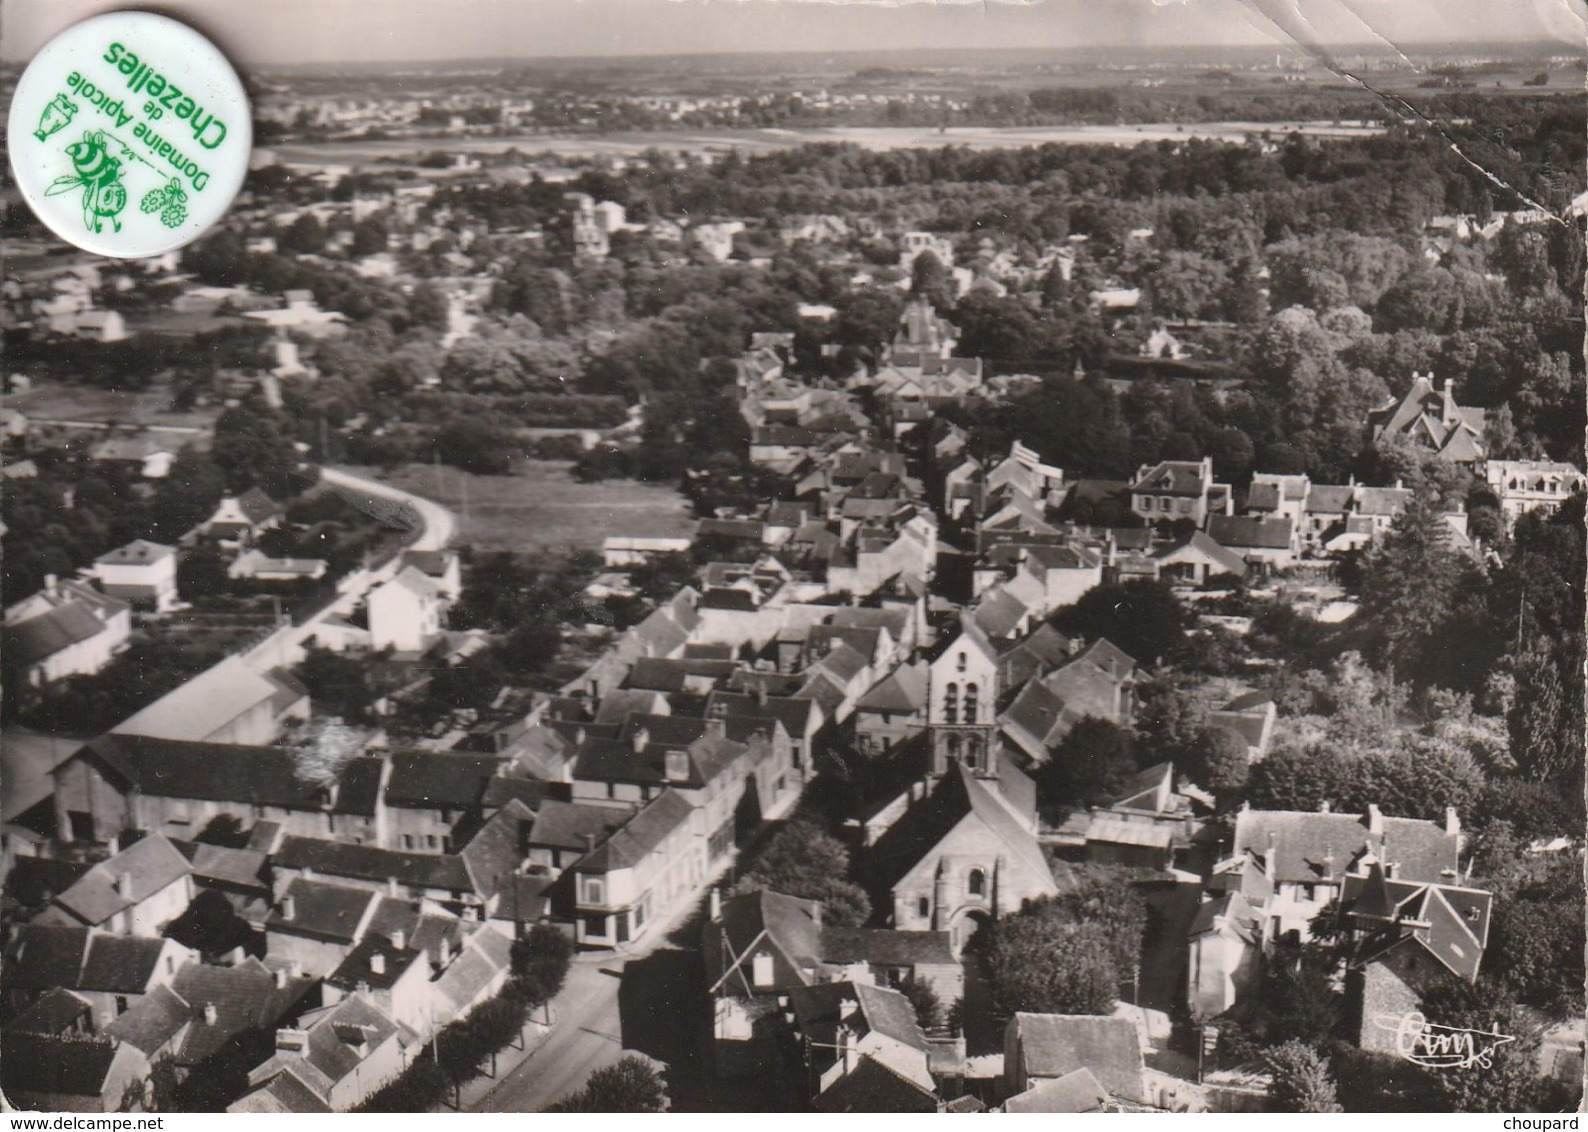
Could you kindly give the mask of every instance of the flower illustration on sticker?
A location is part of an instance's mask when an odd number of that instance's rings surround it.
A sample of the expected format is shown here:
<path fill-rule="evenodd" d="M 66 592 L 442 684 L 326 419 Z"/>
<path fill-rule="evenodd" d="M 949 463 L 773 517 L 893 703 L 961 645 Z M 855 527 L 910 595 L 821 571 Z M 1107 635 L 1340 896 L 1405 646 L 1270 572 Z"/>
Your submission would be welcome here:
<path fill-rule="evenodd" d="M 84 227 L 97 234 L 103 232 L 103 221 L 109 219 L 117 233 L 122 229 L 117 217 L 127 204 L 127 191 L 120 179 L 122 163 L 108 152 L 105 133 L 89 130 L 82 140 L 65 148 L 73 164 L 74 174 L 57 178 L 45 192 L 45 196 L 54 196 L 80 189 L 84 192 L 83 209 Z"/>
<path fill-rule="evenodd" d="M 159 212 L 161 222 L 169 228 L 177 228 L 187 219 L 187 195 L 178 179 L 173 178 L 166 186 L 147 192 L 140 202 L 140 208 L 145 213 Z"/>
<path fill-rule="evenodd" d="M 41 114 L 38 127 L 34 132 L 38 141 L 46 141 L 50 136 L 69 125 L 80 108 L 77 104 L 68 100 L 64 94 L 57 93 Z"/>

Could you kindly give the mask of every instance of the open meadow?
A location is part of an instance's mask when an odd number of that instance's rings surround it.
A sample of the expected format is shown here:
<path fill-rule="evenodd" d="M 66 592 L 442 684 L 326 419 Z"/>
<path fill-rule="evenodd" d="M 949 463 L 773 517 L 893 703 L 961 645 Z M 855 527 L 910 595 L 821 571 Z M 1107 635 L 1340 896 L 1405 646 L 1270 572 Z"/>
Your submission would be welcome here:
<path fill-rule="evenodd" d="M 643 484 L 626 479 L 584 484 L 570 476 L 571 463 L 523 459 L 515 464 L 515 474 L 500 476 L 470 475 L 449 467 L 413 463 L 387 475 L 365 470 L 396 487 L 433 499 L 457 513 L 460 522 L 456 542 L 479 549 L 530 551 L 569 549 L 598 549 L 608 535 L 686 536 L 696 527 L 683 496 L 671 486 Z"/>

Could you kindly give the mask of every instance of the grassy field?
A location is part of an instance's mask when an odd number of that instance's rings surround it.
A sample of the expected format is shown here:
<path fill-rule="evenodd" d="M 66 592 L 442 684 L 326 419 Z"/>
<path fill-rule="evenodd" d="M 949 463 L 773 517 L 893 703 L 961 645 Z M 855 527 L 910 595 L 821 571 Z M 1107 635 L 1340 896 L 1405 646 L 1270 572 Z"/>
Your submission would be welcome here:
<path fill-rule="evenodd" d="M 519 550 L 598 549 L 607 535 L 688 536 L 696 525 L 683 498 L 674 488 L 620 480 L 589 484 L 577 482 L 569 473 L 570 463 L 524 460 L 512 476 L 470 476 L 453 468 L 411 464 L 381 478 L 393 485 L 433 499 L 459 514 L 460 527 L 456 542 L 478 548 Z"/>
<path fill-rule="evenodd" d="M 133 392 L 113 390 L 86 385 L 45 382 L 28 391 L 0 397 L 0 406 L 18 410 L 35 420 L 66 420 L 115 423 L 123 425 L 153 425 L 208 429 L 220 411 L 214 408 L 185 412 L 171 410 L 171 390 L 159 383 L 146 390 Z"/>

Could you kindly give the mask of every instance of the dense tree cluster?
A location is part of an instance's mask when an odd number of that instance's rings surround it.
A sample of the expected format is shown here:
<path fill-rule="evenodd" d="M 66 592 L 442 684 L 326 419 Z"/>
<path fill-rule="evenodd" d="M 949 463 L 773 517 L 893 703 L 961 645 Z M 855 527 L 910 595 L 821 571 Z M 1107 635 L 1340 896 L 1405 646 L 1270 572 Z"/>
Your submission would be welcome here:
<path fill-rule="evenodd" d="M 788 895 L 823 902 L 823 921 L 838 926 L 859 926 L 866 922 L 871 912 L 870 902 L 864 890 L 849 879 L 850 855 L 846 846 L 810 819 L 796 819 L 777 831 L 756 854 L 734 890 L 739 893 L 768 889 Z"/>

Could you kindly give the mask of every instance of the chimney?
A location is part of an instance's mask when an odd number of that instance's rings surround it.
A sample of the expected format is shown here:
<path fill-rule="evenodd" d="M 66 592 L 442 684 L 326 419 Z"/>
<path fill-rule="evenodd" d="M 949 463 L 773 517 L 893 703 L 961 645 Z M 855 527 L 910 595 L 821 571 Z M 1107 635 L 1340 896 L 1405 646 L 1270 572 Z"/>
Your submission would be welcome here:
<path fill-rule="evenodd" d="M 726 720 L 721 717 L 711 717 L 706 720 L 704 732 L 707 737 L 722 739 L 726 737 Z"/>
<path fill-rule="evenodd" d="M 687 782 L 690 777 L 690 764 L 688 752 L 680 750 L 669 750 L 664 754 L 665 774 L 666 780 L 671 783 L 676 782 Z"/>
<path fill-rule="evenodd" d="M 383 976 L 386 972 L 386 962 L 385 955 L 378 951 L 371 954 L 369 963 L 370 971 L 374 974 Z"/>
<path fill-rule="evenodd" d="M 1275 862 L 1275 857 L 1277 850 L 1277 835 L 1276 831 L 1270 831 L 1267 845 L 1262 854 L 1263 867 L 1265 875 L 1272 879 L 1274 874 Z"/>
<path fill-rule="evenodd" d="M 709 898 L 710 921 L 714 923 L 720 922 L 722 907 L 720 890 L 716 885 L 710 889 Z"/>
<path fill-rule="evenodd" d="M 400 928 L 393 931 L 390 936 L 390 941 L 391 945 L 394 950 L 401 951 L 406 949 L 406 932 Z"/>
<path fill-rule="evenodd" d="M 218 1011 L 213 1003 L 206 1003 L 203 1012 L 204 1021 L 206 1025 L 213 1026 L 217 1024 L 218 1018 Z"/>
<path fill-rule="evenodd" d="M 388 877 L 387 882 L 387 894 L 391 897 L 398 897 L 400 894 L 400 889 L 398 881 L 396 877 Z"/>
<path fill-rule="evenodd" d="M 1384 829 L 1382 815 L 1377 804 L 1370 803 L 1367 807 L 1366 820 L 1368 831 L 1370 837 L 1383 838 Z"/>
<path fill-rule="evenodd" d="M 275 1049 L 282 1052 L 301 1052 L 306 1049 L 307 1037 L 306 1033 L 302 1030 L 294 1028 L 283 1028 L 276 1031 Z"/>
<path fill-rule="evenodd" d="M 1400 876 L 1401 867 L 1399 862 L 1386 862 L 1384 866 L 1385 876 L 1389 879 L 1396 879 Z"/>
<path fill-rule="evenodd" d="M 635 754 L 641 753 L 649 743 L 649 734 L 648 729 L 643 726 L 639 726 L 634 729 L 631 739 L 632 747 Z"/>
<path fill-rule="evenodd" d="M 1447 837 L 1459 839 L 1461 832 L 1461 825 L 1457 811 L 1454 807 L 1447 807 L 1445 818 L 1445 832 Z"/>
<path fill-rule="evenodd" d="M 120 851 L 120 839 L 119 834 L 112 834 L 107 841 L 107 848 L 109 857 L 114 857 L 118 855 Z"/>
<path fill-rule="evenodd" d="M 478 906 L 474 905 L 469 905 L 464 909 L 463 918 L 465 922 L 472 923 L 477 923 L 480 918 L 480 910 Z"/>
<path fill-rule="evenodd" d="M 296 979 L 303 977 L 303 968 L 300 960 L 293 959 L 289 963 L 288 968 L 291 978 Z"/>
<path fill-rule="evenodd" d="M 1326 799 L 1319 804 L 1318 812 L 1322 814 L 1329 814 L 1332 810 L 1332 805 L 1330 801 Z"/>
<path fill-rule="evenodd" d="M 57 575 L 53 573 L 45 574 L 44 585 L 44 589 L 47 595 L 53 598 L 58 596 L 58 579 Z"/>
<path fill-rule="evenodd" d="M 443 937 L 439 943 L 438 954 L 439 965 L 443 967 L 449 966 L 452 959 L 452 950 L 449 938 Z"/>
<path fill-rule="evenodd" d="M 131 898 L 131 878 L 130 873 L 124 871 L 116 873 L 115 880 L 115 890 L 117 894 L 125 898 Z"/>
<path fill-rule="evenodd" d="M 295 917 L 295 899 L 290 895 L 286 895 L 282 897 L 280 904 L 280 911 L 282 919 L 292 921 Z"/>
<path fill-rule="evenodd" d="M 767 690 L 764 682 L 757 684 L 754 690 L 755 699 L 758 706 L 765 707 L 767 700 Z"/>
<path fill-rule="evenodd" d="M 274 969 L 273 974 L 274 984 L 277 990 L 285 989 L 287 982 L 287 977 L 288 971 L 284 968 L 279 967 Z"/>

